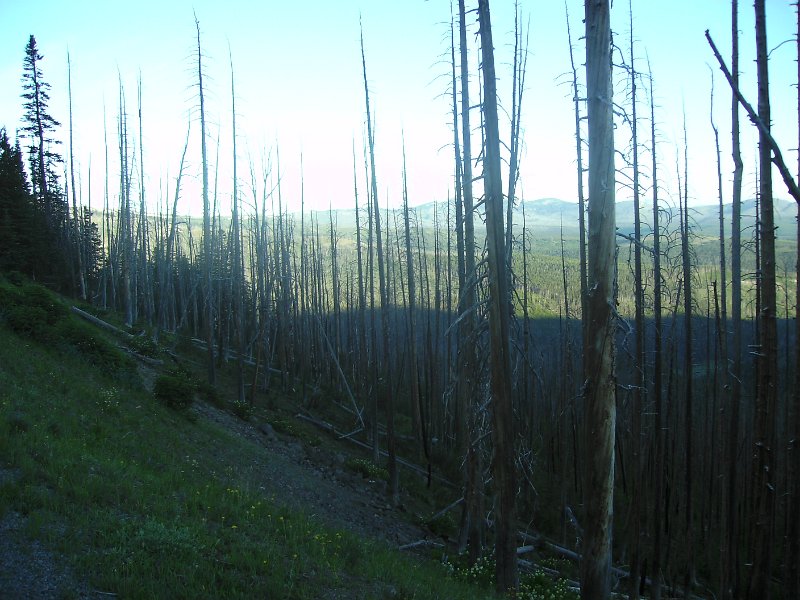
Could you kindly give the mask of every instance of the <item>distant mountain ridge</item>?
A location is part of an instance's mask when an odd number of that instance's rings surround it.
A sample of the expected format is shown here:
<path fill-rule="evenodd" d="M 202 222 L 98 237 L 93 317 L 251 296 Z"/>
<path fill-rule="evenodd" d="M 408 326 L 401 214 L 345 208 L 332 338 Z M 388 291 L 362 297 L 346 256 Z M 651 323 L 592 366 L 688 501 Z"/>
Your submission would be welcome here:
<path fill-rule="evenodd" d="M 548 197 L 521 201 L 514 209 L 514 222 L 520 224 L 524 215 L 527 226 L 536 232 L 556 233 L 563 227 L 566 234 L 578 229 L 578 203 Z M 689 206 L 690 220 L 694 233 L 698 235 L 717 236 L 719 229 L 719 208 L 716 204 Z M 782 199 L 775 199 L 774 204 L 775 220 L 778 238 L 795 239 L 797 231 L 797 209 L 795 203 Z M 414 213 L 423 226 L 433 227 L 435 212 L 441 224 L 447 217 L 447 208 L 444 202 L 430 202 L 413 208 Z M 617 228 L 619 232 L 628 234 L 634 231 L 633 200 L 621 200 L 616 203 Z M 743 229 L 755 226 L 756 199 L 749 199 L 742 202 L 742 217 Z M 641 203 L 641 216 L 643 231 L 649 233 L 652 220 L 652 206 L 649 198 Z M 676 206 L 661 203 L 662 225 L 671 219 L 676 228 L 678 221 L 678 211 Z M 351 220 L 355 224 L 354 210 L 337 211 L 340 226 Z M 726 233 L 731 231 L 732 205 L 728 203 L 723 205 Z"/>

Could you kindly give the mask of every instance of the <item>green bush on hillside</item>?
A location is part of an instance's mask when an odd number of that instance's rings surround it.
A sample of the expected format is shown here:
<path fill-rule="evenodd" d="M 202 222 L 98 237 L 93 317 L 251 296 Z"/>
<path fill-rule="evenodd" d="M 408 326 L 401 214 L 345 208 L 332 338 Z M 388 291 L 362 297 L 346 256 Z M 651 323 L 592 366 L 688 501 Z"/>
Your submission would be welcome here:
<path fill-rule="evenodd" d="M 75 319 L 65 319 L 57 324 L 54 329 L 59 339 L 63 341 L 96 364 L 104 369 L 113 370 L 119 369 L 125 365 L 126 358 L 120 351 L 103 337 L 91 326 Z"/>
<path fill-rule="evenodd" d="M 353 471 L 362 475 L 361 477 L 378 480 L 388 480 L 389 475 L 387 470 L 376 465 L 367 459 L 354 458 L 347 461 L 346 467 Z"/>
<path fill-rule="evenodd" d="M 67 307 L 57 296 L 42 286 L 34 283 L 11 284 L 7 279 L 0 282 L 0 323 L 4 323 L 14 333 L 51 346 L 60 351 L 75 351 L 106 371 L 120 371 L 130 366 L 129 361 L 125 355 L 92 326 L 72 316 Z"/>
<path fill-rule="evenodd" d="M 39 308 L 44 312 L 47 324 L 52 325 L 66 318 L 69 312 L 67 308 L 60 300 L 57 296 L 42 286 L 37 284 L 29 283 L 20 287 L 22 301 L 25 305 Z"/>
<path fill-rule="evenodd" d="M 157 356 L 159 351 L 158 344 L 153 341 L 148 335 L 136 335 L 128 341 L 128 347 L 135 352 L 143 356 L 154 358 Z"/>
<path fill-rule="evenodd" d="M 237 399 L 231 403 L 231 409 L 234 414 L 239 418 L 245 421 L 248 421 L 252 415 L 252 408 L 251 404 L 247 401 L 241 401 Z"/>
<path fill-rule="evenodd" d="M 50 325 L 57 321 L 66 312 L 56 298 L 45 289 L 32 284 L 11 285 L 4 280 L 0 286 L 0 321 L 4 322 L 10 329 L 19 335 L 26 336 L 39 341 L 46 342 L 51 341 Z"/>
<path fill-rule="evenodd" d="M 195 387 L 188 378 L 178 373 L 161 374 L 155 381 L 154 386 L 153 393 L 156 399 L 165 405 L 171 408 L 181 410 L 185 410 L 192 404 L 194 399 Z"/>
<path fill-rule="evenodd" d="M 46 342 L 51 340 L 52 334 L 51 328 L 47 321 L 47 314 L 42 308 L 23 304 L 13 304 L 6 307 L 4 311 L 5 322 L 11 330 L 19 335 L 29 337 L 37 341 Z"/>

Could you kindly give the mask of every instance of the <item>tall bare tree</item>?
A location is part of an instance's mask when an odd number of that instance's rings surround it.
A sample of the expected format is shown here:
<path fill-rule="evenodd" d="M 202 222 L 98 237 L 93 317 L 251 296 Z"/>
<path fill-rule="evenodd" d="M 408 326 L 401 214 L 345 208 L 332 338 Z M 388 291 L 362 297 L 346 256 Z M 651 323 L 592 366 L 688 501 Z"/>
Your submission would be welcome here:
<path fill-rule="evenodd" d="M 772 182 L 772 151 L 768 137 L 770 125 L 770 108 L 765 0 L 755 0 L 756 43 L 758 87 L 758 115 L 766 130 L 759 131 L 759 194 L 761 206 L 761 221 L 758 233 L 761 247 L 760 278 L 759 351 L 757 357 L 758 377 L 756 397 L 754 467 L 755 518 L 752 522 L 753 526 L 751 572 L 748 596 L 753 599 L 758 598 L 769 600 L 771 583 L 776 477 L 775 479 L 776 456 L 775 413 L 777 398 L 777 314 L 775 248 L 775 235 Z"/>
<path fill-rule="evenodd" d="M 245 291 L 243 250 L 238 179 L 237 135 L 236 122 L 236 103 L 235 82 L 232 55 L 229 47 L 229 55 L 231 74 L 231 105 L 232 127 L 232 164 L 233 168 L 232 227 L 233 260 L 232 264 L 233 316 L 236 334 L 237 374 L 237 398 L 239 403 L 245 403 L 244 370 L 244 324 L 245 320 L 244 309 L 244 295 Z"/>
<path fill-rule="evenodd" d="M 788 550 L 786 563 L 787 595 L 792 598 L 800 595 L 800 342 L 800 283 L 800 277 L 797 277 L 795 293 L 795 322 L 796 326 L 795 341 L 795 376 L 792 402 L 790 447 L 789 480 L 791 482 L 789 512 Z M 800 117 L 800 2 L 797 8 L 798 106 L 798 117 Z M 798 214 L 797 239 L 800 240 L 800 203 L 797 207 Z M 798 245 L 796 271 L 800 274 L 800 245 Z M 797 175 L 800 181 L 800 154 L 798 158 Z M 797 132 L 800 136 L 800 120 Z"/>
<path fill-rule="evenodd" d="M 662 382 L 663 378 L 662 314 L 661 232 L 660 219 L 656 127 L 652 72 L 648 65 L 649 75 L 652 169 L 653 255 L 653 312 L 654 316 L 653 391 L 655 413 L 654 438 L 655 453 L 654 464 L 654 502 L 652 576 L 651 593 L 653 600 L 660 600 L 661 588 L 661 566 L 663 553 L 661 539 L 663 529 L 664 483 L 664 443 L 663 439 L 664 419 Z"/>
<path fill-rule="evenodd" d="M 644 290 L 642 266 L 639 153 L 637 102 L 637 75 L 635 60 L 632 0 L 629 0 L 629 50 L 630 62 L 628 66 L 631 104 L 631 128 L 634 228 L 634 277 L 635 351 L 633 363 L 634 374 L 632 426 L 632 458 L 633 480 L 630 511 L 632 521 L 630 531 L 631 559 L 629 586 L 629 598 L 638 598 L 641 573 L 641 543 L 642 519 L 646 513 L 641 482 L 642 478 L 642 414 L 646 387 L 645 374 L 645 343 Z"/>
<path fill-rule="evenodd" d="M 581 566 L 581 596 L 586 600 L 609 598 L 610 587 L 616 407 L 615 400 L 614 282 L 615 278 L 615 181 L 612 94 L 612 78 L 610 8 L 608 0 L 585 0 L 589 165 L 589 236 L 587 285 L 588 289 L 586 327 L 584 396 L 586 415 L 586 450 L 587 480 L 585 486 L 586 523 L 583 542 L 583 558 Z"/>
<path fill-rule="evenodd" d="M 501 174 L 500 143 L 495 70 L 489 0 L 478 0 L 482 63 L 484 126 L 485 130 L 484 185 L 486 212 L 488 276 L 489 280 L 489 322 L 491 377 L 490 383 L 492 410 L 492 436 L 494 448 L 493 469 L 495 492 L 495 531 L 496 589 L 501 592 L 516 588 L 518 583 L 515 524 L 516 483 L 514 456 L 514 433 L 511 388 L 512 376 L 510 358 L 509 297 L 503 222 L 503 196 Z"/>
<path fill-rule="evenodd" d="M 732 322 L 730 380 L 731 385 L 730 404 L 730 418 L 727 449 L 728 471 L 726 512 L 727 554 L 726 566 L 723 576 L 723 591 L 735 598 L 739 585 L 739 531 L 738 506 L 739 484 L 738 462 L 741 399 L 742 391 L 742 333 L 741 310 L 742 305 L 741 228 L 741 207 L 743 164 L 740 148 L 739 102 L 734 90 L 731 95 L 732 157 L 734 165 L 732 189 L 731 258 L 731 304 Z M 731 61 L 731 73 L 734 86 L 738 86 L 739 72 L 738 0 L 731 0 L 731 32 L 732 38 Z"/>
<path fill-rule="evenodd" d="M 580 109 L 581 101 L 578 83 L 578 70 L 575 63 L 572 43 L 568 9 L 565 2 L 570 61 L 572 73 L 572 86 L 575 123 L 575 135 L 577 170 L 579 245 L 581 315 L 585 315 L 587 311 L 586 305 L 587 291 L 586 282 L 587 278 L 585 208 L 583 150 L 583 140 L 581 132 L 581 113 Z M 585 343 L 586 337 L 583 330 L 582 338 Z M 582 324 L 587 323 L 586 319 L 582 317 Z"/>
<path fill-rule="evenodd" d="M 482 501 L 482 490 L 483 486 L 478 445 L 471 442 L 470 429 L 476 383 L 476 352 L 474 336 L 475 327 L 474 310 L 477 302 L 476 281 L 472 139 L 472 128 L 470 114 L 469 68 L 467 38 L 466 12 L 464 0 L 458 0 L 459 29 L 462 154 L 456 157 L 456 174 L 461 176 L 460 205 L 457 201 L 457 233 L 464 240 L 458 241 L 459 253 L 463 252 L 463 260 L 459 257 L 459 281 L 460 285 L 458 310 L 459 314 L 457 389 L 457 410 L 456 435 L 458 452 L 465 455 L 465 498 L 461 540 L 460 546 L 468 542 L 470 560 L 476 560 L 481 550 L 483 535 L 482 519 L 479 508 Z M 454 118 L 456 109 L 454 87 Z M 463 203 L 463 215 L 459 213 Z M 463 220 L 459 224 L 459 215 Z"/>
<path fill-rule="evenodd" d="M 361 48 L 367 122 L 367 131 L 370 161 L 370 175 L 375 236 L 379 278 L 379 287 L 381 299 L 381 313 L 383 341 L 382 348 L 383 366 L 383 380 L 379 390 L 384 399 L 387 427 L 387 445 L 389 473 L 389 493 L 392 503 L 396 505 L 399 501 L 399 479 L 397 469 L 394 423 L 394 396 L 389 334 L 390 330 L 389 315 L 389 293 L 380 222 L 380 212 L 377 189 L 374 150 L 374 143 L 363 37 L 363 30 L 361 36 Z"/>
<path fill-rule="evenodd" d="M 689 238 L 690 232 L 688 204 L 688 143 L 685 116 L 684 112 L 684 161 L 683 178 L 678 172 L 678 186 L 681 187 L 681 178 L 683 183 L 682 195 L 679 190 L 679 201 L 682 273 L 684 308 L 684 323 L 685 345 L 683 357 L 685 418 L 684 422 L 685 448 L 685 529 L 687 562 L 685 586 L 688 591 L 694 578 L 694 552 L 693 541 L 695 532 L 693 527 L 694 507 L 693 489 L 694 479 L 694 463 L 695 459 L 693 447 L 694 436 L 693 339 L 693 316 L 692 265 Z"/>
<path fill-rule="evenodd" d="M 67 55 L 68 77 L 69 130 L 69 155 L 70 183 L 72 199 L 73 221 L 73 229 L 72 233 L 74 237 L 78 272 L 80 298 L 85 301 L 87 299 L 86 282 L 86 275 L 84 267 L 81 227 L 81 221 L 78 216 L 76 184 L 75 181 L 75 165 L 73 137 L 73 121 L 72 98 L 71 73 L 71 64 L 69 52 Z"/>
<path fill-rule="evenodd" d="M 199 21 L 195 14 L 197 53 L 197 70 L 201 129 L 200 133 L 201 143 L 202 178 L 203 220 L 203 239 L 204 257 L 203 268 L 205 287 L 204 301 L 205 311 L 205 333 L 207 349 L 207 370 L 209 384 L 214 385 L 216 377 L 215 370 L 213 334 L 214 330 L 214 308 L 212 284 L 212 254 L 211 221 L 209 197 L 208 162 L 207 155 L 205 105 L 201 41 Z"/>

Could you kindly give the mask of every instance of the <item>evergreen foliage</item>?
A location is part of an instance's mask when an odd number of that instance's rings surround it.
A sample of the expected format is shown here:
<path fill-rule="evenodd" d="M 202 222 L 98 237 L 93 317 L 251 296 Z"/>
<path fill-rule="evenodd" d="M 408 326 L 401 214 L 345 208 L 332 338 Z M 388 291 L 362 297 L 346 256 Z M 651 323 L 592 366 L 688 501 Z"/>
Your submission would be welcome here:
<path fill-rule="evenodd" d="M 49 184 L 56 179 L 54 168 L 64 160 L 51 147 L 61 142 L 52 137 L 52 134 L 60 124 L 48 111 L 50 84 L 45 81 L 39 64 L 43 58 L 38 49 L 35 37 L 31 35 L 25 49 L 22 80 L 23 88 L 22 92 L 25 125 L 22 130 L 30 140 L 30 156 L 34 193 L 47 207 L 56 190 L 49 189 Z"/>
<path fill-rule="evenodd" d="M 30 236 L 35 215 L 32 205 L 29 185 L 22 161 L 22 154 L 18 142 L 12 146 L 4 128 L 0 132 L 0 270 L 14 270 L 30 272 L 33 260 L 33 240 Z"/>
<path fill-rule="evenodd" d="M 180 410 L 188 408 L 193 402 L 195 387 L 191 381 L 182 373 L 171 373 L 161 375 L 155 380 L 153 394 L 161 402 L 168 407 Z"/>
<path fill-rule="evenodd" d="M 80 236 L 69 235 L 75 228 L 71 226 L 66 195 L 58 177 L 62 156 L 54 149 L 61 142 L 54 136 L 60 124 L 48 110 L 50 85 L 44 79 L 41 67 L 42 56 L 39 51 L 34 36 L 30 36 L 25 52 L 22 77 L 23 123 L 19 138 L 12 143 L 5 129 L 0 129 L 0 272 L 16 271 L 65 292 L 74 289 L 77 257 L 82 256 L 89 284 L 95 288 L 99 285 L 102 245 L 97 225 L 91 221 L 91 212 L 85 208 L 76 216 L 81 221 Z M 28 172 L 24 169 L 26 153 Z"/>

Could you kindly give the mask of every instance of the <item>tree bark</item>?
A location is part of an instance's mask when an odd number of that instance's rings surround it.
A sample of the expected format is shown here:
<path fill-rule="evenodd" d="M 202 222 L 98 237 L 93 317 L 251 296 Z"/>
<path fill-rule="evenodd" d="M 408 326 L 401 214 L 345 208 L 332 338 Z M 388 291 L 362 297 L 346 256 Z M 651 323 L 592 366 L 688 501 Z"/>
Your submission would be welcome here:
<path fill-rule="evenodd" d="M 381 312 L 383 343 L 382 353 L 383 359 L 383 374 L 382 383 L 379 387 L 384 398 L 387 423 L 387 440 L 389 483 L 389 495 L 393 504 L 397 505 L 399 501 L 399 484 L 395 446 L 393 381 L 389 342 L 389 293 L 384 260 L 384 254 L 375 169 L 374 146 L 364 48 L 362 32 L 361 41 L 362 61 L 367 119 L 370 160 L 370 166 L 376 247 L 379 277 L 379 287 L 381 299 Z"/>
<path fill-rule="evenodd" d="M 479 14 L 484 96 L 483 101 L 485 133 L 484 183 L 486 212 L 488 274 L 489 280 L 489 324 L 491 377 L 492 427 L 494 450 L 493 468 L 495 492 L 495 528 L 496 590 L 503 593 L 518 586 L 515 523 L 516 482 L 514 459 L 514 434 L 511 391 L 512 374 L 510 362 L 509 333 L 510 311 L 503 222 L 503 197 L 501 175 L 500 143 L 495 71 L 490 12 L 488 0 L 479 0 Z"/>
<path fill-rule="evenodd" d="M 632 521 L 630 532 L 631 559 L 629 585 L 629 599 L 638 598 L 641 575 L 641 542 L 642 520 L 646 510 L 642 482 L 642 449 L 644 442 L 642 435 L 642 416 L 646 388 L 645 375 L 645 359 L 644 289 L 642 277 L 641 221 L 640 212 L 639 153 L 638 140 L 637 99 L 637 73 L 635 67 L 632 0 L 629 0 L 630 63 L 629 68 L 631 103 L 631 121 L 634 217 L 634 275 L 635 337 L 633 407 L 632 422 L 632 447 L 633 479 L 630 512 Z"/>
<path fill-rule="evenodd" d="M 203 216 L 203 240 L 204 256 L 203 269 L 205 284 L 204 304 L 205 310 L 205 334 L 207 345 L 207 371 L 209 384 L 214 385 L 216 377 L 215 373 L 213 336 L 214 328 L 214 313 L 212 283 L 212 254 L 208 170 L 206 139 L 206 128 L 202 60 L 199 22 L 195 16 L 197 44 L 197 64 L 201 130 L 202 184 Z"/>
<path fill-rule="evenodd" d="M 589 236 L 587 281 L 588 285 L 585 363 L 586 456 L 587 478 L 585 489 L 586 524 L 581 572 L 581 597 L 586 600 L 609 598 L 610 591 L 616 406 L 615 401 L 614 281 L 615 277 L 615 182 L 612 95 L 612 80 L 610 9 L 609 0 L 586 0 L 585 4 L 589 161 Z"/>
<path fill-rule="evenodd" d="M 787 597 L 798 597 L 800 593 L 800 277 L 797 277 L 795 293 L 795 371 L 794 388 L 791 400 L 792 404 L 790 437 L 789 480 L 791 482 L 789 512 L 789 536 L 787 564 Z M 798 84 L 800 84 L 800 4 L 797 4 L 797 30 Z M 797 239 L 800 240 L 800 205 L 798 205 L 797 228 Z M 796 272 L 800 274 L 800 246 L 798 246 L 796 265 Z M 798 117 L 800 117 L 800 85 L 798 85 Z M 800 179 L 800 154 L 798 160 L 798 176 Z"/>
<path fill-rule="evenodd" d="M 663 553 L 661 539 L 663 529 L 664 451 L 663 431 L 664 427 L 662 382 L 663 376 L 662 316 L 661 236 L 658 191 L 658 166 L 656 149 L 657 145 L 652 73 L 650 70 L 650 110 L 653 194 L 652 206 L 653 218 L 653 302 L 654 324 L 653 391 L 655 412 L 654 441 L 655 450 L 654 471 L 653 552 L 651 595 L 653 600 L 661 600 L 661 566 Z"/>
<path fill-rule="evenodd" d="M 749 598 L 770 600 L 771 594 L 772 555 L 776 480 L 774 474 L 776 462 L 775 412 L 777 399 L 777 341 L 775 240 L 771 169 L 772 152 L 768 138 L 768 132 L 760 131 L 759 142 L 759 193 L 761 205 L 761 223 L 759 234 L 761 249 L 760 321 L 760 348 L 758 354 L 758 380 L 756 397 L 754 467 L 755 518 L 753 522 L 752 555 L 752 568 L 749 587 Z M 758 88 L 758 116 L 768 130 L 770 125 L 770 106 L 767 55 L 765 0 L 755 0 L 755 9 Z"/>

